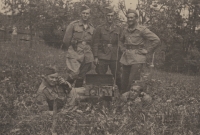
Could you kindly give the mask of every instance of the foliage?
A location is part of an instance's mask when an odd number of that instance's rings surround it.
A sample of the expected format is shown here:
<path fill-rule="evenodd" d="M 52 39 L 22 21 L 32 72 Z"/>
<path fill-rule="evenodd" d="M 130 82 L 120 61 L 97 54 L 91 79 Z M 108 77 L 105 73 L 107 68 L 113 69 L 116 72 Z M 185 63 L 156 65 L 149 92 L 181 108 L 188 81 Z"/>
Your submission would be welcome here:
<path fill-rule="evenodd" d="M 137 5 L 137 9 L 139 13 L 139 23 L 147 26 L 147 27 L 158 35 L 162 42 L 161 51 L 165 52 L 165 63 L 158 67 L 164 69 L 168 71 L 172 71 L 184 73 L 194 73 L 190 72 L 187 72 L 188 70 L 198 72 L 199 65 L 192 62 L 195 59 L 188 59 L 192 57 L 190 51 L 196 49 L 195 53 L 199 53 L 199 43 L 198 39 L 199 35 L 199 31 L 196 30 L 199 26 L 200 14 L 200 5 L 199 1 L 195 0 L 173 1 L 175 0 L 159 0 L 158 2 L 153 0 L 138 0 L 139 4 Z M 123 1 L 118 4 L 121 10 L 125 11 L 125 7 Z M 161 55 L 156 58 L 160 59 L 158 58 L 163 55 Z M 184 11 L 186 16 L 183 15 Z M 198 61 L 198 59 L 195 60 Z"/>
<path fill-rule="evenodd" d="M 162 42 L 161 53 L 159 51 L 156 56 L 158 68 L 161 68 L 167 71 L 174 71 L 184 73 L 191 73 L 190 71 L 198 72 L 199 66 L 198 64 L 194 65 L 193 59 L 188 59 L 192 57 L 190 51 L 195 49 L 199 50 L 200 47 L 198 38 L 200 33 L 197 29 L 199 26 L 200 4 L 198 0 L 185 0 L 179 1 L 169 0 L 167 1 L 163 0 L 159 0 L 159 3 L 157 3 L 153 0 L 139 0 L 139 5 L 138 3 L 137 9 L 139 12 L 139 22 L 144 25 L 148 27 L 159 36 Z M 103 23 L 104 21 L 103 7 L 110 5 L 111 1 L 103 0 L 92 1 L 88 0 L 81 1 L 77 2 L 73 2 L 70 0 L 65 1 L 63 0 L 54 1 L 42 0 L 43 1 L 37 0 L 30 1 L 24 0 L 5 0 L 6 7 L 11 11 L 14 15 L 11 20 L 13 24 L 15 23 L 21 26 L 25 27 L 29 26 L 31 33 L 36 32 L 43 38 L 48 45 L 60 48 L 62 44 L 62 41 L 66 27 L 69 23 L 80 18 L 80 6 L 84 3 L 88 5 L 92 10 L 92 15 L 91 20 L 92 24 L 96 27 L 98 25 Z M 122 10 L 125 15 L 125 10 L 127 10 L 123 0 L 119 2 L 118 9 Z M 184 17 L 181 12 L 188 12 L 188 17 Z M 120 20 L 118 18 L 119 13 L 117 11 L 117 16 L 116 20 Z M 197 50 L 195 53 L 199 53 Z M 197 61 L 199 59 L 194 59 Z M 163 59 L 165 61 L 163 64 Z M 161 59 L 161 57 L 165 57 Z"/>
<path fill-rule="evenodd" d="M 193 63 L 187 61 L 192 61 L 195 59 L 194 58 L 189 60 L 188 58 L 191 58 L 190 54 L 191 55 L 190 51 L 192 48 L 192 50 L 196 49 L 196 53 L 200 54 L 199 53 L 198 45 L 199 46 L 196 42 L 196 38 L 197 40 L 199 35 L 195 30 L 195 29 L 198 25 L 200 11 L 199 10 L 199 5 L 197 1 L 172 1 L 174 0 L 165 1 L 163 0 L 159 1 L 159 4 L 154 4 L 150 1 L 148 1 L 145 5 L 145 1 L 141 0 L 144 4 L 144 6 L 138 7 L 138 8 L 141 13 L 145 11 L 145 16 L 143 16 L 141 22 L 144 23 L 149 26 L 149 28 L 157 34 L 160 38 L 163 46 L 166 46 L 165 49 L 166 56 L 164 65 L 165 69 L 172 71 L 180 72 L 184 73 L 189 70 L 195 70 L 195 73 L 199 71 L 194 69 L 199 69 L 199 64 L 193 65 L 189 63 Z M 181 12 L 183 11 L 187 12 L 187 8 L 185 7 L 188 7 L 188 18 L 185 19 L 182 15 L 181 17 Z M 186 72 L 188 73 L 192 73 L 193 72 Z"/>
<path fill-rule="evenodd" d="M 82 4 L 84 4 L 88 5 L 91 9 L 92 13 L 91 22 L 95 27 L 98 25 L 102 24 L 103 21 L 104 23 L 104 14 L 103 7 L 107 6 L 112 2 L 109 0 L 104 0 L 92 1 L 88 0 L 84 1 L 74 2 L 70 0 L 65 1 L 65 0 L 50 1 L 46 0 L 34 0 L 28 1 L 14 0 L 14 2 L 10 1 L 6 1 L 7 5 L 6 6 L 9 10 L 13 11 L 17 10 L 18 12 L 16 16 L 15 16 L 18 20 L 18 24 L 20 28 L 21 26 L 25 27 L 29 26 L 29 28 L 36 32 L 40 33 L 40 35 L 45 41 L 48 45 L 53 46 L 58 48 L 61 47 L 62 41 L 66 27 L 72 21 L 80 19 L 80 8 Z"/>
<path fill-rule="evenodd" d="M 185 134 L 190 135 L 195 135 L 200 133 L 199 126 L 199 109 L 200 105 L 199 88 L 199 78 L 185 75 L 168 73 L 152 70 L 150 71 L 146 70 L 146 73 L 143 75 L 145 79 L 144 84 L 147 88 L 145 92 L 152 96 L 153 100 L 152 104 L 135 104 L 135 102 L 124 102 L 119 99 L 115 99 L 110 105 L 102 101 L 97 104 L 86 103 L 82 103 L 78 106 L 78 110 L 73 112 L 65 111 L 59 112 L 57 116 L 57 123 L 56 132 L 59 134 L 67 134 L 74 135 L 78 134 L 97 135 L 139 135 L 147 134 L 152 135 L 163 135 L 174 134 L 181 135 Z M 34 45 L 32 49 L 25 45 L 14 46 L 8 43 L 0 46 L 1 71 L 0 78 L 0 110 L 1 108 L 0 117 L 1 118 L 0 125 L 1 125 L 0 134 L 11 135 L 37 135 L 49 135 L 52 123 L 52 115 L 38 112 L 37 107 L 34 102 L 36 92 L 41 81 L 41 75 L 44 67 L 50 65 L 57 65 L 60 72 L 63 77 L 68 76 L 65 72 L 65 52 L 47 46 L 42 43 L 39 45 Z M 89 105 L 93 105 L 90 110 L 86 109 Z"/>

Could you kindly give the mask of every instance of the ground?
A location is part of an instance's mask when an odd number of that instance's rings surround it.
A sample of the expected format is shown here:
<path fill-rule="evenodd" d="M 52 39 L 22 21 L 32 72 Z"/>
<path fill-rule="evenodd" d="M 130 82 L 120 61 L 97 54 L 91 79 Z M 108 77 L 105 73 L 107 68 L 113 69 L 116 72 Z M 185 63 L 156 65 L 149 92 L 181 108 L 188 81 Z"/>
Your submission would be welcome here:
<path fill-rule="evenodd" d="M 57 114 L 56 133 L 60 135 L 196 135 L 200 134 L 200 114 L 199 116 L 200 98 L 200 81 L 199 76 L 189 76 L 178 74 L 165 72 L 152 69 L 145 72 L 150 74 L 145 82 L 147 88 L 146 92 L 152 96 L 153 100 L 153 104 L 143 105 L 137 105 L 131 102 L 123 102 L 119 99 L 116 99 L 108 108 L 101 103 L 94 105 L 91 109 L 86 111 L 86 106 L 91 103 L 83 103 L 78 106 L 78 110 L 73 112 L 61 112 Z M 65 68 L 65 53 L 61 50 L 46 46 L 42 43 L 34 44 L 31 49 L 28 44 L 21 44 L 17 45 L 13 44 L 1 42 L 0 47 L 0 128 L 0 134 L 5 135 L 47 135 L 51 134 L 52 120 L 52 115 L 45 113 L 39 113 L 34 102 L 36 92 L 41 81 L 41 76 L 43 68 L 50 65 L 57 65 L 59 70 L 63 77 L 67 76 Z"/>

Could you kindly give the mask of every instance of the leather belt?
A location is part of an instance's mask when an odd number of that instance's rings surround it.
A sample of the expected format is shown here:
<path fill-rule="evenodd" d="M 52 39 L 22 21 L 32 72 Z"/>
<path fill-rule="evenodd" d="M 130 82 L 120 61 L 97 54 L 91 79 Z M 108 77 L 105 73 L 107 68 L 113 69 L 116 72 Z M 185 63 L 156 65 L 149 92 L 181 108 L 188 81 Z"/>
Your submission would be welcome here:
<path fill-rule="evenodd" d="M 78 41 L 78 43 L 80 43 L 84 45 L 92 43 L 89 41 Z"/>
<path fill-rule="evenodd" d="M 145 46 L 137 45 L 126 45 L 126 49 L 139 49 L 144 47 Z"/>

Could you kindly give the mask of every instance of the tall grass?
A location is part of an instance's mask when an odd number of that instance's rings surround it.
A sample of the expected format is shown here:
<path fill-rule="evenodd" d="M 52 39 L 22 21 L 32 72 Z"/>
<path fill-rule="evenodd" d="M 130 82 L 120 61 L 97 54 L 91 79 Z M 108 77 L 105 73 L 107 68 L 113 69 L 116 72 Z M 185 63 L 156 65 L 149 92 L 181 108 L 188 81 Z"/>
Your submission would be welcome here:
<path fill-rule="evenodd" d="M 148 89 L 145 91 L 153 97 L 153 103 L 147 106 L 143 104 L 135 104 L 131 102 L 126 103 L 119 100 L 114 101 L 109 108 L 104 107 L 101 103 L 97 104 L 89 112 L 84 112 L 86 103 L 81 103 L 79 107 L 81 111 L 77 112 L 62 112 L 58 114 L 57 133 L 61 135 L 67 134 L 68 135 L 127 135 L 196 135 L 200 134 L 200 119 L 199 115 L 200 101 L 200 95 L 199 91 L 200 87 L 200 80 L 198 76 L 189 76 L 178 74 L 152 70 L 145 70 L 150 74 L 147 80 L 144 82 Z M 25 44 L 16 46 L 9 43 L 1 43 L 0 48 L 0 113 L 0 134 L 11 135 L 49 135 L 52 122 L 52 116 L 47 114 L 42 114 L 37 111 L 37 106 L 34 104 L 35 94 L 41 81 L 41 75 L 44 67 L 50 65 L 55 65 L 58 67 L 60 74 L 64 77 L 68 76 L 65 70 L 65 53 L 61 50 L 49 47 L 43 44 L 44 43 L 35 45 L 31 48 Z"/>

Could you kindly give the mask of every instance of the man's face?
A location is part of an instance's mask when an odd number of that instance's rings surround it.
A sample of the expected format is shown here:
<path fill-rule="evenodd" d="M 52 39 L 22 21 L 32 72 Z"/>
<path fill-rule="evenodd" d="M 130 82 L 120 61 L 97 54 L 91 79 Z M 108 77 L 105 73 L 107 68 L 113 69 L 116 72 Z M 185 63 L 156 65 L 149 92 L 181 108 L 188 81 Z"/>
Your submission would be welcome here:
<path fill-rule="evenodd" d="M 134 13 L 131 13 L 127 14 L 127 22 L 129 26 L 135 25 L 137 21 L 137 18 Z"/>
<path fill-rule="evenodd" d="M 107 18 L 107 22 L 110 24 L 113 23 L 114 17 L 114 13 L 108 13 L 106 17 Z"/>
<path fill-rule="evenodd" d="M 58 73 L 54 73 L 56 74 L 51 74 L 47 76 L 46 77 L 46 82 L 51 86 L 55 86 L 57 83 L 58 77 Z"/>
<path fill-rule="evenodd" d="M 132 86 L 130 90 L 131 94 L 131 95 L 136 96 L 138 96 L 140 93 L 140 86 Z"/>
<path fill-rule="evenodd" d="M 81 13 L 81 17 L 83 21 L 87 21 L 89 19 L 90 15 L 90 9 L 86 10 L 83 10 Z"/>
<path fill-rule="evenodd" d="M 152 0 L 152 5 L 155 7 L 157 7 L 158 2 L 159 1 L 155 0 L 153 2 Z"/>

